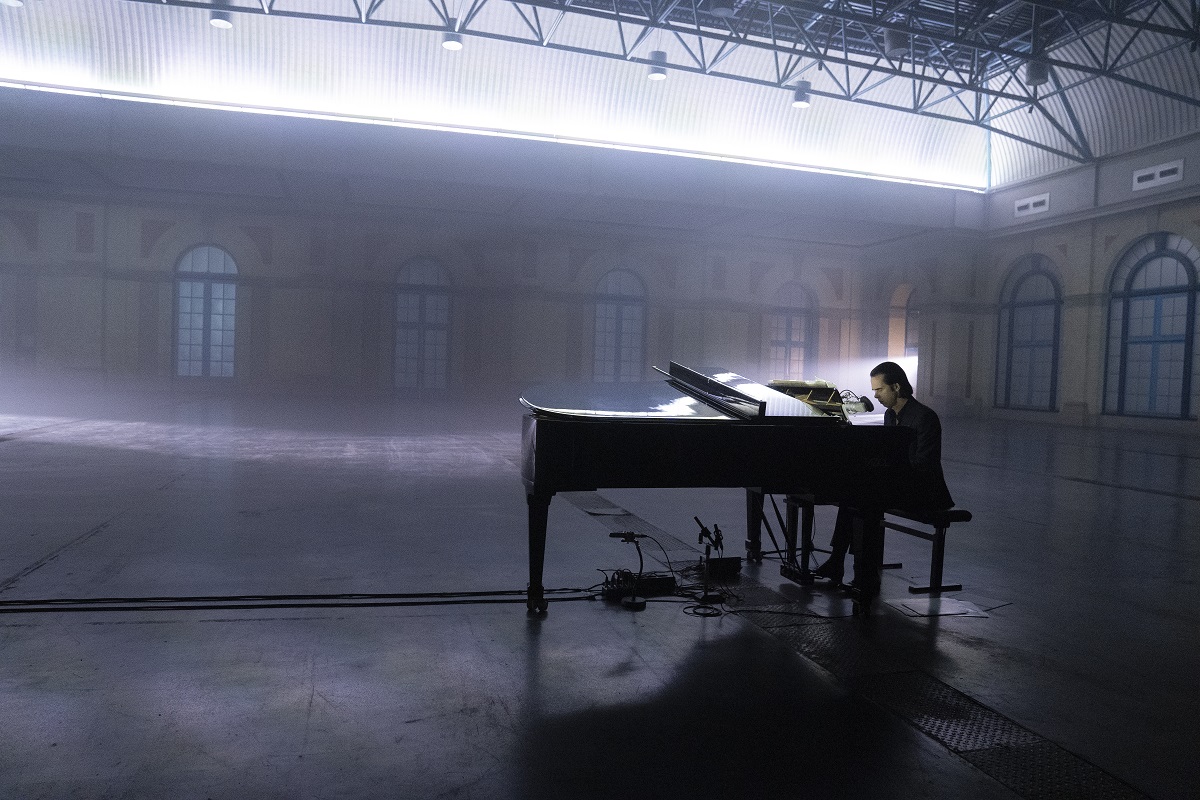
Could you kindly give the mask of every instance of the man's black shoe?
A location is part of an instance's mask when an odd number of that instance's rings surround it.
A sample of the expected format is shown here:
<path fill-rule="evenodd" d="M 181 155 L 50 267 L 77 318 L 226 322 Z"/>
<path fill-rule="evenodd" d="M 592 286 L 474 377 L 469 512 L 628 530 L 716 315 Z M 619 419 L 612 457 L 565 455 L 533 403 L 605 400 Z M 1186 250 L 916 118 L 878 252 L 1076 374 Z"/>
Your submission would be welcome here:
<path fill-rule="evenodd" d="M 844 565 L 840 563 L 835 563 L 831 560 L 828 560 L 816 568 L 813 572 L 814 577 L 830 580 L 833 584 L 837 585 L 841 584 L 844 573 Z"/>

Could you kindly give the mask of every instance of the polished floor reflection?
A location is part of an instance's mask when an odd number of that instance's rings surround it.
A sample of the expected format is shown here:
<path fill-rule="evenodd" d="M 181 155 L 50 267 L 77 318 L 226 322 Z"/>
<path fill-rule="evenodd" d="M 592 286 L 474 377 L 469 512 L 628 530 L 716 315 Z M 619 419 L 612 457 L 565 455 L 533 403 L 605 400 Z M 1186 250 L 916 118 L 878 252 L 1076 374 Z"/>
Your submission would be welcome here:
<path fill-rule="evenodd" d="M 1200 772 L 1193 750 L 1200 737 L 1200 587 L 1200 442 L 1194 437 L 946 418 L 946 473 L 956 498 L 976 519 L 951 531 L 945 573 L 983 615 L 920 617 L 902 613 L 907 586 L 927 577 L 928 545 L 904 536 L 889 537 L 885 601 L 869 620 L 852 619 L 840 594 L 783 581 L 774 562 L 745 566 L 721 615 L 703 616 L 678 597 L 659 600 L 635 614 L 575 591 L 558 593 L 545 618 L 527 618 L 518 593 L 526 581 L 525 506 L 518 474 L 520 407 L 503 403 L 385 404 L 156 396 L 78 398 L 7 396 L 0 407 L 0 611 L 0 796 L 27 798 L 166 797 L 258 798 L 843 797 L 851 798 L 1192 797 Z M 601 498 L 664 537 L 675 561 L 696 559 L 694 515 L 725 530 L 730 554 L 740 552 L 743 498 L 736 490 L 601 490 Z M 607 536 L 610 520 L 560 497 L 551 505 L 546 586 L 569 590 L 592 586 L 604 570 L 637 567 L 632 547 Z M 827 533 L 833 513 L 822 508 L 817 525 Z"/>

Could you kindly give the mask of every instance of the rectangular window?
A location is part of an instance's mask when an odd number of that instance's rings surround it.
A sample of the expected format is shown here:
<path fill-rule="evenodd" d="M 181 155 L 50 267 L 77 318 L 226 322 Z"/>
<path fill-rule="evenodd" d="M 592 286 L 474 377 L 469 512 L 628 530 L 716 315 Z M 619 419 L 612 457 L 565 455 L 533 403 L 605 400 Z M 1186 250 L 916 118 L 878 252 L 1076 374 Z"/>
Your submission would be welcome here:
<path fill-rule="evenodd" d="M 396 388 L 409 389 L 442 389 L 448 385 L 449 360 L 449 329 L 451 309 L 451 297 L 444 290 L 400 289 L 395 293 L 395 342 L 393 372 L 393 383 Z"/>
<path fill-rule="evenodd" d="M 204 297 L 205 283 L 198 281 L 179 281 L 178 286 L 178 331 L 177 374 L 181 376 L 199 376 L 203 375 Z"/>
<path fill-rule="evenodd" d="M 210 330 L 209 375 L 219 377 L 232 377 L 234 373 L 234 342 L 236 285 L 228 283 L 213 283 L 211 287 L 212 291 L 212 308 L 210 316 Z"/>
<path fill-rule="evenodd" d="M 772 337 L 768 345 L 768 360 L 772 378 L 797 380 L 805 377 L 806 362 L 810 343 L 807 329 L 808 317 L 801 314 L 773 314 L 768 317 L 768 325 Z"/>
<path fill-rule="evenodd" d="M 602 302 L 596 305 L 593 379 L 598 382 L 628 381 L 640 381 L 643 375 L 645 312 L 641 303 Z"/>

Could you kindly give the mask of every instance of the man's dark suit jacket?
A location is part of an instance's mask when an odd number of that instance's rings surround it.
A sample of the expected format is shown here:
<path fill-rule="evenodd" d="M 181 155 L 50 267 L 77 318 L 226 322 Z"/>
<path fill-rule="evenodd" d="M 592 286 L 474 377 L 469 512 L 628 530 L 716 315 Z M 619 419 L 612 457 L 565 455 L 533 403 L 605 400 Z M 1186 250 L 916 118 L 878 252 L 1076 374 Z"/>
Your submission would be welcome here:
<path fill-rule="evenodd" d="M 941 426 L 937 413 L 910 396 L 898 414 L 889 409 L 885 412 L 884 425 L 898 425 L 911 428 L 915 435 L 909 449 L 909 461 L 912 468 L 911 478 L 902 489 L 903 507 L 915 510 L 922 509 L 943 510 L 953 507 L 954 503 L 945 481 L 941 463 Z"/>

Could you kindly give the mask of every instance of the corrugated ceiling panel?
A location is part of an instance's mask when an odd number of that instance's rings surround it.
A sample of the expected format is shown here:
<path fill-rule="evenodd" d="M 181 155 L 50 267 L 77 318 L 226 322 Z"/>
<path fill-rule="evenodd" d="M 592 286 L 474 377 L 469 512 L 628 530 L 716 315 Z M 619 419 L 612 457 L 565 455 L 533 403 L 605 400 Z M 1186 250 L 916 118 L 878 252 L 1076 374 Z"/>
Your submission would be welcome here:
<path fill-rule="evenodd" d="M 1180 102 L 1124 82 L 1059 68 L 1056 75 L 1093 155 L 1102 158 L 1200 131 L 1200 106 Z M 1160 53 L 1170 40 L 1155 34 L 1143 34 L 1135 38 L 1120 63 L 1131 65 L 1119 70 L 1123 76 L 1149 84 L 1182 87 L 1180 93 L 1200 99 L 1200 60 L 1183 45 Z M 993 185 L 1001 185 L 1053 172 L 1071 165 L 1069 160 L 999 137 L 993 137 Z M 1040 140 L 1051 137 L 1052 125 L 1041 115 L 1017 111 L 997 119 L 996 126 L 1019 135 Z M 1090 51 L 1080 42 L 1059 50 L 1054 55 L 1083 63 Z M 1093 54 L 1103 53 L 1104 43 L 1101 32 L 1086 40 Z M 1055 115 L 1072 129 L 1058 99 L 1046 101 L 1057 110 Z M 1129 37 L 1109 47 L 1118 52 Z"/>
<path fill-rule="evenodd" d="M 809 110 L 792 109 L 789 91 L 673 71 L 666 82 L 648 82 L 644 65 L 471 37 L 459 53 L 442 50 L 438 32 L 240 14 L 232 31 L 209 27 L 205 10 L 113 1 L 31 4 L 17 11 L 3 6 L 5 24 L 0 27 L 0 79 L 77 86 L 233 104 L 265 106 L 600 141 L 820 167 L 979 187 L 984 183 L 984 134 L 975 128 L 819 98 Z"/>

